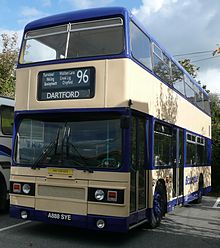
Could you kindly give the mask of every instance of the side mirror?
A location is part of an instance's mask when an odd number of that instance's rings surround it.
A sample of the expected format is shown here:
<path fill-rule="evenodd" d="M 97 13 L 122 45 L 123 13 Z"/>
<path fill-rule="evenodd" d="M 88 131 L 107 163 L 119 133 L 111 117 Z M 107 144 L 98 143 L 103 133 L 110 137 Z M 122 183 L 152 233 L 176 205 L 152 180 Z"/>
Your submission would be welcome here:
<path fill-rule="evenodd" d="M 130 117 L 128 116 L 121 116 L 121 121 L 120 125 L 122 129 L 129 129 L 130 125 Z"/>

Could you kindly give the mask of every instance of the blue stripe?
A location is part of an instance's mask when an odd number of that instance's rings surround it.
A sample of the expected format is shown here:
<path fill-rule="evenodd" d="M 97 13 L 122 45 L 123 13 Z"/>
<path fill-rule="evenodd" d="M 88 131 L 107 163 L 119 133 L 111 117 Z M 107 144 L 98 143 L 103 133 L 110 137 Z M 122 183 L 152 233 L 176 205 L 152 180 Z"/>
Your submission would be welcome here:
<path fill-rule="evenodd" d="M 84 228 L 94 230 L 99 230 L 96 225 L 97 220 L 101 219 L 105 221 L 106 225 L 106 227 L 102 230 L 104 231 L 123 232 L 127 232 L 128 230 L 128 218 L 124 217 L 99 216 L 97 215 L 80 215 L 70 214 L 71 216 L 71 221 L 58 220 L 54 219 L 50 219 L 47 217 L 49 212 L 45 211 L 36 210 L 32 208 L 19 206 L 11 205 L 10 208 L 10 216 L 14 218 L 21 219 L 20 214 L 22 210 L 26 210 L 28 213 L 28 220 L 31 220 L 44 222 L 54 224 L 59 224 L 73 226 L 79 228 Z M 56 212 L 51 211 L 51 212 L 55 213 Z"/>
<path fill-rule="evenodd" d="M 0 145 L 0 155 L 10 157 L 11 155 L 11 149 L 3 145 Z"/>
<path fill-rule="evenodd" d="M 174 207 L 180 204 L 186 205 L 191 202 L 197 199 L 198 199 L 198 191 L 194 191 L 196 192 L 193 192 L 185 196 L 180 197 L 177 203 L 177 198 L 172 200 L 167 203 L 167 211 L 170 212 L 174 210 Z M 211 193 L 211 186 L 207 186 L 209 187 L 203 188 L 203 195 L 207 195 L 210 191 Z"/>

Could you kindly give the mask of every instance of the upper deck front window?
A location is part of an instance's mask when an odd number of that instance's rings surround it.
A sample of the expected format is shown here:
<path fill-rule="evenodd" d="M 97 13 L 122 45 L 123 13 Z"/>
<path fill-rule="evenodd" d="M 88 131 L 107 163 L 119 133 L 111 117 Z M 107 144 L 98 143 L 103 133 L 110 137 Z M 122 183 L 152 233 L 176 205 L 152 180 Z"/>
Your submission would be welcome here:
<path fill-rule="evenodd" d="M 124 49 L 124 41 L 123 20 L 120 18 L 113 18 L 109 19 L 99 20 L 86 22 L 72 23 L 65 25 L 30 31 L 25 34 L 23 45 L 22 53 L 20 57 L 20 63 L 23 64 L 71 58 L 79 58 L 96 56 L 120 54 Z"/>

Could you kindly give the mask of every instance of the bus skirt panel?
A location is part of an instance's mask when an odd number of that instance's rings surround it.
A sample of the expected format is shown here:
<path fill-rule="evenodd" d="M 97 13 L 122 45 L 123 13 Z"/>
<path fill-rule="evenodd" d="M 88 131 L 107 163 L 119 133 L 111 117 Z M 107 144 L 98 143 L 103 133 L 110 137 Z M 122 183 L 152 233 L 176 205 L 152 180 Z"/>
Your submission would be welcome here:
<path fill-rule="evenodd" d="M 38 221 L 54 224 L 58 224 L 71 226 L 79 228 L 84 228 L 93 230 L 119 232 L 127 232 L 129 229 L 129 217 L 115 217 L 109 216 L 87 215 L 78 215 L 61 213 L 51 212 L 36 210 L 32 208 L 12 205 L 10 207 L 10 216 L 18 219 Z M 26 214 L 26 219 L 25 217 Z"/>

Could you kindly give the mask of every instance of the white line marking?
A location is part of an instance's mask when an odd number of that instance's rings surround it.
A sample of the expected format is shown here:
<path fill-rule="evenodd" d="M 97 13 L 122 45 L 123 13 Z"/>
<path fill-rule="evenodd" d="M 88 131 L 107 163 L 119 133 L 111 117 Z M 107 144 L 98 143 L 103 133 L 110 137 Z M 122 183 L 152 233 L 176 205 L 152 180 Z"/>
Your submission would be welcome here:
<path fill-rule="evenodd" d="M 0 232 L 6 231 L 7 230 L 12 229 L 16 227 L 18 227 L 29 223 L 32 221 L 26 221 L 24 222 L 10 226 L 6 227 L 0 229 Z"/>
<path fill-rule="evenodd" d="M 213 208 L 220 208 L 220 197 L 218 198 L 217 199 L 214 205 L 213 204 Z M 218 207 L 218 205 L 219 205 L 219 206 Z"/>

